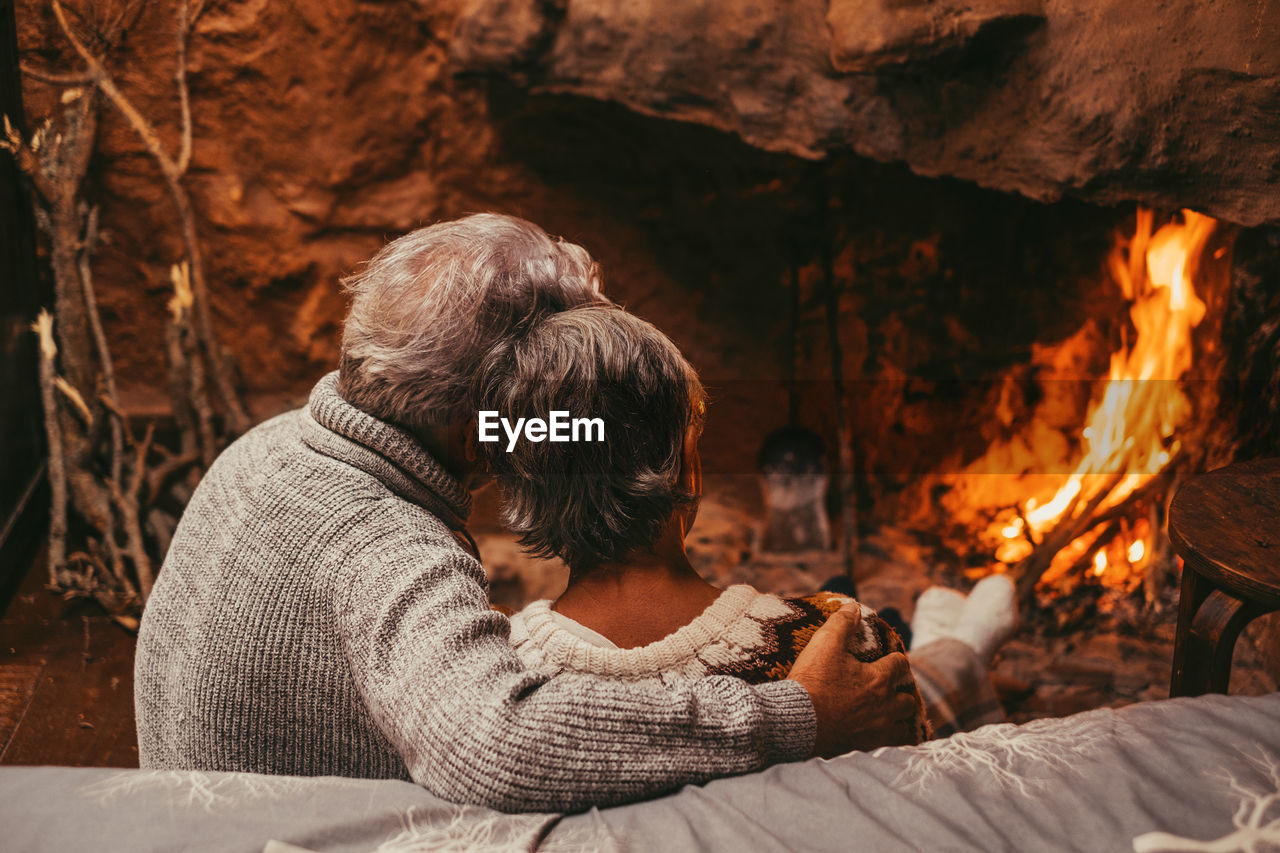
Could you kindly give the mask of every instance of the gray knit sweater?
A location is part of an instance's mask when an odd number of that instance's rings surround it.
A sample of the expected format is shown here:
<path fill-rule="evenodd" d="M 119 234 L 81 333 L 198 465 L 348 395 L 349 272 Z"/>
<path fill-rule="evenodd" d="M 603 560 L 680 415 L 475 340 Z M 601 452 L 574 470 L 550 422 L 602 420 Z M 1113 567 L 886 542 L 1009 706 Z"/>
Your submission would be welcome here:
<path fill-rule="evenodd" d="M 730 677 L 714 677 L 671 689 L 643 688 L 579 674 L 536 674 L 525 669 L 509 645 L 509 621 L 488 607 L 484 570 L 455 536 L 469 512 L 469 494 L 407 435 L 341 400 L 333 373 L 316 386 L 308 408 L 278 416 L 244 435 L 216 460 L 186 510 L 143 618 L 137 650 L 135 695 L 141 766 L 411 779 L 447 799 L 508 810 L 574 810 L 641 798 L 682 785 L 811 755 L 816 724 L 805 689 L 790 680 L 753 687 Z"/>

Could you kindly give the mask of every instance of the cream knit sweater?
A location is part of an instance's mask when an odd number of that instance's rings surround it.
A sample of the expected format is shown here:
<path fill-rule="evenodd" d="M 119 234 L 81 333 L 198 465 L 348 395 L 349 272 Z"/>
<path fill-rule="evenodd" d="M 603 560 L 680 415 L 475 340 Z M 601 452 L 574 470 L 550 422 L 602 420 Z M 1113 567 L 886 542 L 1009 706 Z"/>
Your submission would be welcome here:
<path fill-rule="evenodd" d="M 759 592 L 749 585 L 734 585 L 722 592 L 697 618 L 661 640 L 639 648 L 621 649 L 603 636 L 552 610 L 550 600 L 536 601 L 512 617 L 511 642 L 524 664 L 533 670 L 547 674 L 569 672 L 593 674 L 647 686 L 672 686 L 719 673 L 738 673 L 759 682 L 766 679 L 771 668 L 775 677 L 782 677 L 814 629 L 832 611 L 852 599 L 828 593 L 804 599 L 787 599 Z M 875 611 L 863 605 L 862 635 L 854 654 L 866 659 L 878 658 L 886 652 L 886 642 L 876 631 Z"/>
<path fill-rule="evenodd" d="M 511 641 L 525 666 L 548 676 L 571 674 L 604 676 L 630 685 L 673 688 L 715 675 L 731 675 L 757 685 L 785 678 L 811 636 L 836 610 L 853 599 L 827 592 L 790 600 L 759 592 L 749 585 L 735 585 L 722 592 L 697 618 L 662 639 L 638 648 L 622 649 L 603 636 L 551 609 L 552 601 L 536 601 L 512 617 Z M 872 609 L 860 604 L 863 617 L 861 634 L 850 650 L 863 661 L 873 661 L 888 653 L 904 651 L 900 638 Z M 931 728 L 921 692 L 914 686 L 916 705 L 914 728 L 915 743 L 930 738 Z"/>

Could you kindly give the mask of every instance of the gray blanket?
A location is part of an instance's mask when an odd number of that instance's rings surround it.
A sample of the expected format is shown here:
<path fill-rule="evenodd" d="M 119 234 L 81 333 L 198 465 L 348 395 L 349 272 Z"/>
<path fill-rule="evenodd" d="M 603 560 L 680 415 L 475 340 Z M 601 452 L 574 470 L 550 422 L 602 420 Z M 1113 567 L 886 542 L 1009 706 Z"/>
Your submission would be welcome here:
<path fill-rule="evenodd" d="M 1023 725 L 998 725 L 924 744 L 775 767 L 762 773 L 717 781 L 649 802 L 575 815 L 512 815 L 448 804 L 405 782 L 187 772 L 53 768 L 0 768 L 0 846 L 7 850 L 117 849 L 130 851 L 192 849 L 262 851 L 272 840 L 316 851 L 501 850 L 1039 850 L 1126 851 L 1280 849 L 1280 693 L 1258 698 L 1214 696 L 1143 704 Z"/>

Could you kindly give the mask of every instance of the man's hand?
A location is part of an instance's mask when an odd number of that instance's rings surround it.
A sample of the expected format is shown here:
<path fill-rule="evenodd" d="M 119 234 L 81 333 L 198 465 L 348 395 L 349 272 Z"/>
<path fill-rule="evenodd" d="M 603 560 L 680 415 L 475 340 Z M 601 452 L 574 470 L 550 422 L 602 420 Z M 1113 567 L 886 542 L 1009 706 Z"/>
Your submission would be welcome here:
<path fill-rule="evenodd" d="M 813 704 L 817 721 L 815 755 L 831 757 L 853 750 L 914 743 L 916 738 L 914 684 L 906 656 L 900 653 L 890 654 L 872 663 L 861 663 L 849 650 L 860 630 L 861 614 L 859 605 L 850 603 L 841 608 L 817 631 L 798 657 L 788 677 L 806 688 Z"/>

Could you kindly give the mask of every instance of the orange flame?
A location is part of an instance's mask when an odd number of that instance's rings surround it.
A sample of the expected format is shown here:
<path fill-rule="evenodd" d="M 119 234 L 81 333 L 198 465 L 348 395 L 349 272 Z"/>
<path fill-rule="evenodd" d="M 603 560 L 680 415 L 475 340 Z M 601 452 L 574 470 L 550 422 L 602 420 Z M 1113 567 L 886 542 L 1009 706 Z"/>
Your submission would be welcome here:
<path fill-rule="evenodd" d="M 1109 258 L 1111 274 L 1131 304 L 1130 317 L 1137 335 L 1131 346 L 1124 345 L 1112 355 L 1109 374 L 1090 405 L 1082 435 L 1083 456 L 1049 501 L 1026 500 L 1019 517 L 1000 523 L 997 559 L 1010 564 L 1028 555 L 1041 534 L 1060 521 L 1079 495 L 1110 474 L 1126 473 L 1100 509 L 1115 505 L 1160 472 L 1180 449 L 1173 434 L 1189 413 L 1190 405 L 1177 382 L 1192 365 L 1192 330 L 1202 321 L 1207 308 L 1194 291 L 1192 278 L 1202 252 L 1217 223 L 1212 218 L 1183 210 L 1183 222 L 1166 224 L 1152 236 L 1153 212 L 1139 209 L 1137 229 L 1131 242 L 1118 244 Z M 1151 549 L 1149 544 L 1138 538 L 1118 552 L 1119 562 L 1126 562 L 1125 577 Z M 1071 560 L 1056 560 L 1045 580 L 1052 580 L 1076 562 L 1078 549 L 1063 549 Z M 1093 563 L 1094 576 L 1109 574 L 1106 544 L 1099 542 Z"/>

